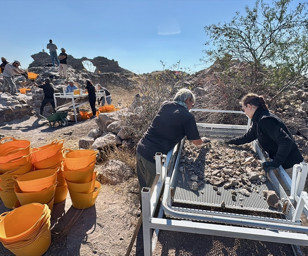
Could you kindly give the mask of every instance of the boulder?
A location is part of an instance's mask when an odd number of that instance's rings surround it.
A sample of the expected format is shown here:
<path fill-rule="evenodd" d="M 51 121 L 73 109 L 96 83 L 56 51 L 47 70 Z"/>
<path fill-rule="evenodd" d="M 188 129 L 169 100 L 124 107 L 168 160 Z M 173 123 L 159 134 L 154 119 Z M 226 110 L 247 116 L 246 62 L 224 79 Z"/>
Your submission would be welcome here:
<path fill-rule="evenodd" d="M 115 146 L 116 144 L 116 135 L 112 134 L 113 133 L 108 133 L 96 139 L 92 145 L 92 148 L 95 149 L 101 149 L 106 147 Z"/>
<path fill-rule="evenodd" d="M 124 162 L 117 160 L 110 160 L 105 164 L 101 165 L 97 170 L 97 180 L 101 182 L 103 184 L 108 184 L 115 185 L 123 182 L 127 180 L 133 176 L 133 170 L 127 166 Z"/>
<path fill-rule="evenodd" d="M 102 135 L 102 132 L 97 128 L 95 129 L 90 130 L 90 132 L 86 135 L 89 137 L 94 139 L 94 140 Z"/>
<path fill-rule="evenodd" d="M 96 121 L 99 129 L 100 131 L 105 132 L 107 131 L 107 126 L 113 122 L 117 120 L 117 118 L 116 120 L 113 113 L 100 113 Z"/>
<path fill-rule="evenodd" d="M 129 132 L 127 127 L 122 127 L 118 133 L 117 132 L 117 136 L 123 140 L 127 140 L 127 139 L 131 138 L 131 134 Z"/>
<path fill-rule="evenodd" d="M 79 144 L 79 148 L 82 149 L 89 149 L 91 148 L 93 143 L 94 143 L 94 138 L 90 137 L 82 137 L 81 139 L 80 137 Z"/>
<path fill-rule="evenodd" d="M 116 134 L 121 130 L 121 121 L 115 121 L 111 123 L 107 126 L 107 131 Z"/>

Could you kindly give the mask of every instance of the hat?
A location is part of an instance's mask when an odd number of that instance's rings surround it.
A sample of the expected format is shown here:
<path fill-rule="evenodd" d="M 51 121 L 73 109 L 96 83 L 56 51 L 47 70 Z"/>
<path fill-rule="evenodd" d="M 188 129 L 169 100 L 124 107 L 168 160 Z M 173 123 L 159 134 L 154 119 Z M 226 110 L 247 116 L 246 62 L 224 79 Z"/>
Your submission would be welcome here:
<path fill-rule="evenodd" d="M 21 65 L 20 64 L 20 62 L 16 60 L 12 63 L 15 64 Z"/>
<path fill-rule="evenodd" d="M 74 83 L 74 81 L 73 80 L 69 80 L 69 83 Z"/>
<path fill-rule="evenodd" d="M 43 81 L 46 83 L 50 83 L 50 79 L 48 78 L 47 78 Z"/>

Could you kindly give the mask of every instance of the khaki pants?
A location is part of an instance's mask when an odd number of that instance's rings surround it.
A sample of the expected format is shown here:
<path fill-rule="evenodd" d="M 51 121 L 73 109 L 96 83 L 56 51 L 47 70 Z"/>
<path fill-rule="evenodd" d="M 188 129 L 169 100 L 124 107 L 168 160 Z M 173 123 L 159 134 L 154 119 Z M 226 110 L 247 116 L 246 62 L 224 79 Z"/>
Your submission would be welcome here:
<path fill-rule="evenodd" d="M 3 89 L 4 93 L 6 91 L 11 93 L 12 94 L 16 94 L 17 92 L 17 88 L 15 83 L 14 82 L 12 77 L 9 77 L 3 76 L 4 83 L 3 84 Z"/>
<path fill-rule="evenodd" d="M 59 73 L 60 77 L 66 78 L 67 76 L 67 64 L 64 64 L 60 63 L 59 68 Z"/>

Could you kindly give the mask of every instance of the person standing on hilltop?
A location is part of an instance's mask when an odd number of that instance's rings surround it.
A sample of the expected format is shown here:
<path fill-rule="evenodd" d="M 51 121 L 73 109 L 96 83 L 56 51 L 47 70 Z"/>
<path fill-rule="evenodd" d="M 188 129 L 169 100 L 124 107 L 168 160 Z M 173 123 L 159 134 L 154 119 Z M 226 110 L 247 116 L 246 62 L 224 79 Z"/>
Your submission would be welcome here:
<path fill-rule="evenodd" d="M 93 114 L 92 118 L 95 118 L 96 114 L 96 107 L 95 109 L 96 97 L 95 88 L 90 80 L 86 80 L 86 86 L 85 88 L 88 92 L 88 98 L 91 108 Z"/>
<path fill-rule="evenodd" d="M 57 55 L 57 49 L 58 49 L 56 45 L 54 44 L 53 43 L 51 39 L 50 39 L 48 44 L 47 45 L 47 49 L 49 49 L 51 59 L 53 67 L 54 65 L 55 67 L 55 63 L 56 63 L 58 67 L 59 65 L 59 61 Z"/>
<path fill-rule="evenodd" d="M 61 53 L 60 53 L 58 58 L 60 62 L 59 69 L 59 74 L 61 78 L 66 78 L 67 76 L 67 57 L 68 57 L 66 53 L 66 50 L 63 48 L 61 48 Z"/>
<path fill-rule="evenodd" d="M 19 68 L 20 64 L 20 62 L 16 60 L 11 64 L 9 63 L 8 62 L 5 66 L 3 73 L 4 84 L 3 85 L 3 91 L 5 91 L 8 86 L 8 90 L 12 95 L 16 95 L 17 93 L 17 88 L 15 82 L 13 81 L 13 77 L 16 75 L 20 75 L 27 76 L 27 72 Z"/>

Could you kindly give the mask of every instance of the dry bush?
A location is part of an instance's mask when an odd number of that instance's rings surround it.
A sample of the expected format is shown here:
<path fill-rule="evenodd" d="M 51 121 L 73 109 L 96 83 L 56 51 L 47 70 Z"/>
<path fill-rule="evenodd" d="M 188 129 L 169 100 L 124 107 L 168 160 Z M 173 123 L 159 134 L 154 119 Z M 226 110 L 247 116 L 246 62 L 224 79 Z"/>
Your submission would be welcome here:
<path fill-rule="evenodd" d="M 152 73 L 145 76 L 138 86 L 138 90 L 140 93 L 140 105 L 139 112 L 135 114 L 133 118 L 131 117 L 124 120 L 125 124 L 128 128 L 134 142 L 138 142 L 150 125 L 153 119 L 157 113 L 161 105 L 164 101 L 172 99 L 176 92 L 177 85 L 179 81 L 183 80 L 186 74 L 182 72 L 177 72 L 171 71 L 167 71 L 157 72 Z"/>
<path fill-rule="evenodd" d="M 135 170 L 136 164 L 135 154 L 135 150 L 127 148 L 128 147 L 116 147 L 107 151 L 106 152 L 106 159 L 111 160 L 118 160 L 123 162 L 124 163 L 133 170 Z"/>
<path fill-rule="evenodd" d="M 264 89 L 262 85 L 251 84 L 252 79 L 249 71 L 250 67 L 248 64 L 242 63 L 236 60 L 232 60 L 227 54 L 223 59 L 218 59 L 211 68 L 207 75 L 203 75 L 200 79 L 204 79 L 207 83 L 205 86 L 207 93 L 205 96 L 197 100 L 197 102 L 202 102 L 202 106 L 197 107 L 212 109 L 223 110 L 233 110 L 240 111 L 241 109 L 239 102 L 244 95 L 250 92 L 260 94 L 264 93 Z M 199 121 L 203 121 L 211 123 L 236 123 L 243 124 L 247 122 L 247 118 L 244 118 L 239 115 L 215 113 L 209 113 L 207 114 L 196 114 L 196 119 Z M 262 80 L 264 74 L 260 73 L 258 79 Z"/>

